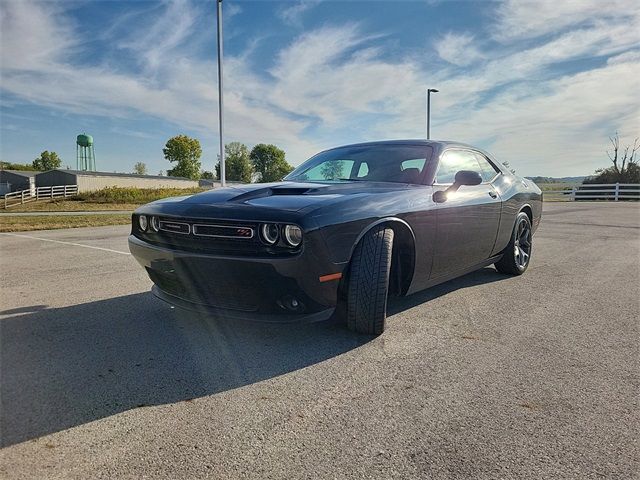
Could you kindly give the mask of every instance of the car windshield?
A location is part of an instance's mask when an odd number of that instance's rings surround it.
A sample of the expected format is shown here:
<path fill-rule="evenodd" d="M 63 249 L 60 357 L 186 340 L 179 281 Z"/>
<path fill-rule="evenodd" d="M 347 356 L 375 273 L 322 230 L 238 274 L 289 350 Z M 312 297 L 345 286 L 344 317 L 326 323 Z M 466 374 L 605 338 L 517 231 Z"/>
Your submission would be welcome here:
<path fill-rule="evenodd" d="M 432 149 L 428 146 L 383 144 L 385 145 L 367 145 L 344 147 L 334 149 L 319 153 L 299 166 L 286 177 L 284 181 L 331 182 L 367 181 L 380 182 L 409 183 L 416 184 L 422 183 L 423 172 L 431 156 Z"/>

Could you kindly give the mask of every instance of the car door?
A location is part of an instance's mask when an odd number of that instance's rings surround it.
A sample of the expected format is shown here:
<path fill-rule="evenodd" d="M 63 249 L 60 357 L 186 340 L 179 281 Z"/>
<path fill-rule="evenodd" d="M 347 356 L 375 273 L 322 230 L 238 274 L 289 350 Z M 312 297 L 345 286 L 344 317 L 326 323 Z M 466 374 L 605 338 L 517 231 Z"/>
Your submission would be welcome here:
<path fill-rule="evenodd" d="M 431 276 L 433 280 L 471 267 L 490 257 L 494 244 L 500 220 L 501 208 L 501 198 L 490 181 L 499 173 L 489 164 L 494 174 L 481 167 L 477 152 L 464 149 L 448 149 L 441 155 L 434 183 L 434 191 L 447 189 L 453 183 L 455 175 L 458 171 L 467 170 L 478 172 L 484 180 L 481 184 L 473 186 L 461 186 L 455 191 L 448 194 L 445 201 L 439 203 L 436 212 L 436 230 L 433 262 Z"/>

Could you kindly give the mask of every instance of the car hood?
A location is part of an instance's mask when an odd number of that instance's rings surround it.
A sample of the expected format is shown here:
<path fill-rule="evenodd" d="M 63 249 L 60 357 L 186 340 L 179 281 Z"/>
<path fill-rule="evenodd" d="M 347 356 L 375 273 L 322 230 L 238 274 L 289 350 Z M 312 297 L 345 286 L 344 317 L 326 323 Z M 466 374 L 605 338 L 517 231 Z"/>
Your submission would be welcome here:
<path fill-rule="evenodd" d="M 246 184 L 214 189 L 185 198 L 175 200 L 184 205 L 205 205 L 230 207 L 234 205 L 240 205 L 292 211 L 298 211 L 306 208 L 323 205 L 327 203 L 339 201 L 347 197 L 360 196 L 397 190 L 406 189 L 406 184 L 392 184 L 384 182 L 365 182 L 319 183 L 280 182 L 267 184 Z"/>

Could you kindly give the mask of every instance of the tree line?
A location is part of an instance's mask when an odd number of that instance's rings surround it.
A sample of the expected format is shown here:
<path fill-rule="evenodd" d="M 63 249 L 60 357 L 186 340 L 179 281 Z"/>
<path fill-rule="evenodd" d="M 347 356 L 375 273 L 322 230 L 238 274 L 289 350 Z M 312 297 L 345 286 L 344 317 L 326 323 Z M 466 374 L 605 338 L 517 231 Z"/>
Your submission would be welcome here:
<path fill-rule="evenodd" d="M 255 182 L 270 182 L 279 181 L 294 169 L 286 160 L 285 151 L 272 144 L 257 144 L 250 151 L 247 146 L 239 142 L 232 142 L 225 145 L 226 180 L 246 183 Z M 203 171 L 201 163 L 202 150 L 198 139 L 189 137 L 185 135 L 177 135 L 167 141 L 163 150 L 164 158 L 175 166 L 167 170 L 166 175 L 184 177 L 195 180 L 202 178 L 209 179 L 220 178 L 220 167 L 219 160 L 215 167 L 215 174 L 211 171 Z M 0 169 L 11 170 L 36 171 L 44 171 L 61 168 L 62 160 L 56 152 L 43 151 L 31 164 L 23 164 L 0 161 Z M 133 174 L 148 175 L 148 169 L 144 162 L 136 162 L 133 167 Z M 163 175 L 162 171 L 158 174 Z"/>
<path fill-rule="evenodd" d="M 63 162 L 56 152 L 43 151 L 31 164 L 23 164 L 0 161 L 0 169 L 7 170 L 34 171 L 45 171 L 60 168 Z"/>
<path fill-rule="evenodd" d="M 225 166 L 226 180 L 246 183 L 255 182 L 272 182 L 280 180 L 294 169 L 287 161 L 285 151 L 272 144 L 257 144 L 251 150 L 241 142 L 231 142 L 225 145 Z M 163 150 L 164 158 L 176 166 L 166 171 L 167 175 L 184 177 L 196 180 L 202 178 L 214 179 L 214 174 L 210 171 L 202 171 L 201 159 L 202 149 L 198 140 L 184 135 L 177 135 L 168 140 Z M 215 167 L 215 178 L 220 179 L 220 164 L 219 159 Z"/>
<path fill-rule="evenodd" d="M 226 180 L 246 183 L 255 182 L 272 182 L 280 180 L 294 169 L 287 161 L 284 150 L 272 144 L 257 144 L 250 151 L 247 146 L 239 142 L 232 142 L 225 145 Z M 618 131 L 610 139 L 611 147 L 606 151 L 612 165 L 607 168 L 597 169 L 594 175 L 585 179 L 584 183 L 606 184 L 611 183 L 640 183 L 640 167 L 637 156 L 640 151 L 640 139 L 636 138 L 633 145 L 621 146 Z M 175 166 L 165 172 L 169 176 L 179 176 L 196 180 L 202 178 L 209 179 L 220 178 L 220 169 L 219 160 L 215 167 L 215 172 L 202 170 L 201 160 L 202 152 L 199 140 L 183 135 L 177 135 L 167 141 L 163 150 L 164 158 Z M 62 160 L 55 151 L 45 151 L 30 164 L 22 164 L 0 161 L 0 169 L 42 171 L 61 168 Z M 133 168 L 133 173 L 147 175 L 147 165 L 138 161 Z M 504 165 L 510 169 L 510 165 Z"/>

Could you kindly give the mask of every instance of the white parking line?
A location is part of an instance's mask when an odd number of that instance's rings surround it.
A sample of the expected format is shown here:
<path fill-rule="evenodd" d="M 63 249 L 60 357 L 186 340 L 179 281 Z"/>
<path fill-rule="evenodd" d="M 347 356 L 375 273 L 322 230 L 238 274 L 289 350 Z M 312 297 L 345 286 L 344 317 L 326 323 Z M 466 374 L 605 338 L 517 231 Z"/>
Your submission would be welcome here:
<path fill-rule="evenodd" d="M 100 247 L 87 245 L 71 242 L 62 241 L 50 239 L 23 234 L 6 233 L 2 233 L 2 235 L 8 235 L 10 236 L 26 238 L 61 244 L 81 247 L 98 250 L 100 250 L 123 255 L 130 255 L 130 252 L 124 252 L 107 248 Z"/>

